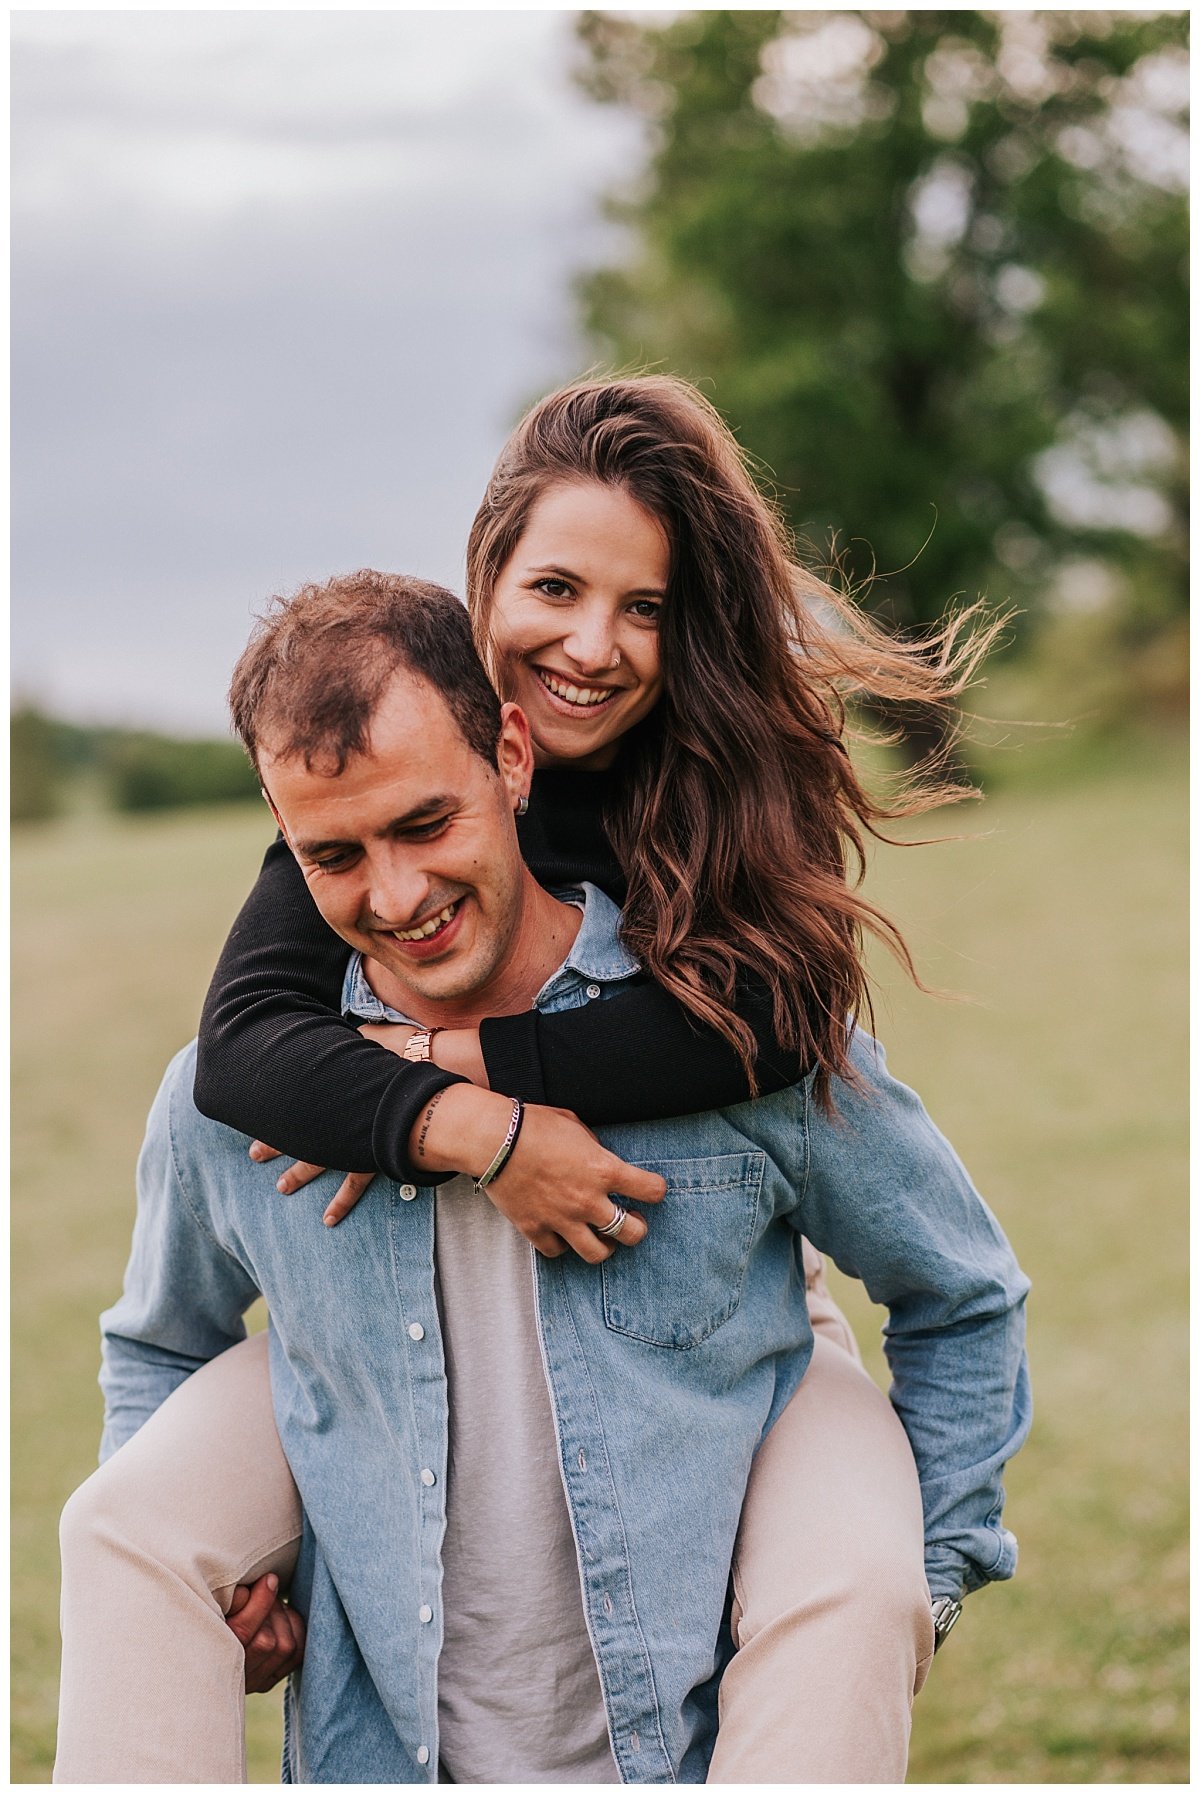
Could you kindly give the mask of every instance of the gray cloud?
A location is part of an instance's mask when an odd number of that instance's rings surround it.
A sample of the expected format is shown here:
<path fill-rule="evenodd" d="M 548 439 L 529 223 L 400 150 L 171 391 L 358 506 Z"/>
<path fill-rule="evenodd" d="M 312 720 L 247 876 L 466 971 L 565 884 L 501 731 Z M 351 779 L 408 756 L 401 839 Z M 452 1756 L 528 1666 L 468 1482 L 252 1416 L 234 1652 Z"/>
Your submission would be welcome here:
<path fill-rule="evenodd" d="M 630 161 L 630 128 L 580 100 L 566 80 L 570 20 L 563 14 L 74 14 L 25 14 L 14 27 L 13 488 L 14 680 L 73 713 L 194 728 L 221 727 L 223 687 L 253 610 L 270 591 L 357 564 L 403 567 L 458 585 L 466 526 L 515 406 L 577 363 L 566 291 L 571 271 L 601 248 L 593 199 Z"/>

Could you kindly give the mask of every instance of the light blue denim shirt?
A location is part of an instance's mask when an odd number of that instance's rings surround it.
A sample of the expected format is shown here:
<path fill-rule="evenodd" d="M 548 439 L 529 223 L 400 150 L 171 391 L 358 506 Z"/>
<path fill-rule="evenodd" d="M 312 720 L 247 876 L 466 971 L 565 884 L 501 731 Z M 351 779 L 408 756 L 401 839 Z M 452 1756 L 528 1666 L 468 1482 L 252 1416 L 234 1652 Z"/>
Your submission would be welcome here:
<path fill-rule="evenodd" d="M 925 1505 L 927 1575 L 932 1593 L 958 1594 L 1014 1572 L 1016 1543 L 1001 1523 L 1003 1466 L 1027 1434 L 1030 1406 L 1023 1340 L 1026 1282 L 999 1227 L 914 1094 L 888 1076 L 881 1047 L 859 1032 L 851 1052 L 864 1087 L 837 1086 L 837 1121 L 810 1101 L 810 1084 L 717 1113 L 600 1129 L 611 1150 L 663 1174 L 669 1187 L 643 1243 L 595 1268 L 572 1254 L 548 1261 L 529 1251 L 541 1345 L 584 1597 L 617 1766 L 626 1782 L 703 1782 L 716 1731 L 716 1686 L 728 1655 L 727 1596 L 733 1543 L 752 1456 L 803 1377 L 812 1349 L 798 1248 L 801 1231 L 889 1309 L 885 1335 L 894 1402 L 915 1451 Z M 438 1762 L 437 1677 L 448 1430 L 447 1378 L 435 1293 L 434 1190 L 380 1179 L 336 1230 L 321 1225 L 337 1173 L 286 1199 L 274 1192 L 276 1168 L 248 1160 L 246 1138 L 200 1115 L 192 1103 L 193 1046 L 172 1061 L 152 1110 L 138 1169 L 138 1215 L 123 1296 L 104 1316 L 105 1456 L 127 1440 L 189 1372 L 244 1336 L 243 1313 L 260 1290 L 270 1306 L 270 1366 L 279 1432 L 306 1508 L 306 1530 L 293 1595 L 309 1622 L 305 1664 L 289 1690 L 284 1779 L 337 1782 L 433 1782 Z M 573 951 L 538 996 L 539 1008 L 561 1011 L 617 992 L 638 969 L 618 940 L 618 910 L 592 886 Z M 354 1013 L 385 1013 L 352 962 L 345 994 Z"/>

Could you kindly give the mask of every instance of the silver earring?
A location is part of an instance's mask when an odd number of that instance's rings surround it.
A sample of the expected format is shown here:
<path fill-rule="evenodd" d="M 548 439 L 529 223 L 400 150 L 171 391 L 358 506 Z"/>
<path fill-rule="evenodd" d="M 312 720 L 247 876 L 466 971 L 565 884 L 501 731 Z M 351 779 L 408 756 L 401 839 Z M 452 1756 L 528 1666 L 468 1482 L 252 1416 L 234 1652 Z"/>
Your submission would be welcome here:
<path fill-rule="evenodd" d="M 529 799 L 527 795 L 523 795 L 519 798 L 516 810 L 516 815 L 521 818 L 528 813 L 529 807 Z"/>

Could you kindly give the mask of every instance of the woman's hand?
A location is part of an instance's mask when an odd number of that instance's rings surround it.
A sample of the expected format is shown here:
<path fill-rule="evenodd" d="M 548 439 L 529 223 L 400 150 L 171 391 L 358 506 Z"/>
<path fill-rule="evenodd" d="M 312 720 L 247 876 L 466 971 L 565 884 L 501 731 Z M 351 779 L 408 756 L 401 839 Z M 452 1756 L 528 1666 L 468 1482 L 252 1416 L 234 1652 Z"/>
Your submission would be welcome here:
<path fill-rule="evenodd" d="M 545 1257 L 556 1257 L 570 1247 L 589 1263 L 601 1263 L 618 1247 L 636 1247 L 647 1234 L 647 1222 L 630 1211 L 618 1238 L 601 1238 L 594 1230 L 611 1222 L 622 1197 L 651 1204 L 661 1201 L 667 1190 L 662 1177 L 626 1163 L 606 1149 L 570 1111 L 527 1104 L 520 1135 L 511 1156 L 485 1193 L 496 1207 Z M 419 1119 L 409 1148 L 415 1160 L 439 1171 L 454 1170 L 478 1177 L 490 1162 L 505 1134 L 512 1112 L 511 1098 L 460 1083 L 435 1093 Z"/>
<path fill-rule="evenodd" d="M 247 1693 L 268 1691 L 298 1667 L 304 1654 L 305 1628 L 301 1616 L 278 1596 L 278 1579 L 273 1573 L 261 1577 L 252 1585 L 237 1585 L 225 1621 L 245 1650 L 245 1685 Z"/>
<path fill-rule="evenodd" d="M 663 1178 L 627 1163 L 608 1151 L 571 1111 L 527 1104 L 519 1140 L 508 1162 L 486 1192 L 490 1200 L 545 1257 L 556 1257 L 569 1247 L 593 1265 L 609 1259 L 617 1247 L 636 1247 L 649 1231 L 645 1218 L 630 1210 L 618 1236 L 600 1237 L 595 1230 L 611 1222 L 623 1197 L 646 1203 L 659 1203 L 667 1192 Z"/>
<path fill-rule="evenodd" d="M 336 1225 L 356 1204 L 376 1175 L 376 1173 L 347 1173 L 334 1197 L 325 1210 L 322 1219 L 327 1226 Z M 281 1194 L 292 1194 L 323 1174 L 326 1168 L 306 1161 L 296 1161 L 277 1178 L 276 1187 Z M 256 1162 L 267 1162 L 282 1155 L 276 1149 L 256 1139 L 249 1149 L 249 1156 Z"/>

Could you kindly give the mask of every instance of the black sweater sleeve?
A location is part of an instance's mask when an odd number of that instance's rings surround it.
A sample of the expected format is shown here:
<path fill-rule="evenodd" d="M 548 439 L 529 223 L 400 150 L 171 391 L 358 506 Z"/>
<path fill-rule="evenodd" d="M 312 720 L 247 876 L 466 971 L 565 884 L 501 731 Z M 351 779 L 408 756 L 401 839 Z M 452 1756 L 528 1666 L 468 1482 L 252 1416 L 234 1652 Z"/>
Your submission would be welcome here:
<path fill-rule="evenodd" d="M 199 1033 L 195 1099 L 202 1112 L 299 1158 L 347 1170 L 379 1170 L 402 1180 L 419 1180 L 406 1148 L 420 1110 L 437 1089 L 461 1080 L 431 1064 L 410 1064 L 363 1038 L 339 1014 L 348 947 L 323 921 L 291 852 L 280 839 L 268 850 L 259 877 L 226 942 L 205 1002 Z M 491 1086 L 508 1094 L 570 1108 L 591 1124 L 701 1112 L 746 1100 L 751 1090 L 734 1048 L 648 978 L 616 998 L 559 1014 L 528 1013 L 483 1021 L 480 1037 Z M 520 826 L 522 850 L 531 870 L 548 889 L 589 880 L 622 901 L 622 875 L 602 828 L 605 776 L 543 772 L 536 775 L 532 811 Z M 756 1035 L 758 1088 L 764 1095 L 798 1081 L 804 1068 L 774 1040 L 769 992 L 749 976 L 738 983 L 737 1010 Z"/>
<path fill-rule="evenodd" d="M 417 1180 L 406 1145 L 420 1110 L 435 1091 L 462 1079 L 431 1064 L 413 1064 L 362 1038 L 340 1014 L 342 986 L 349 956 L 347 944 L 323 921 L 290 849 L 279 839 L 268 849 L 260 875 L 225 944 L 204 1004 L 199 1033 L 194 1095 L 201 1112 L 294 1156 L 343 1170 L 377 1170 L 404 1181 Z M 442 1181 L 421 1170 L 421 1183 Z"/>
<path fill-rule="evenodd" d="M 590 1124 L 651 1119 L 730 1106 L 750 1098 L 750 1087 L 740 1058 L 724 1037 L 703 1026 L 680 1001 L 647 977 L 612 999 L 557 1013 L 530 1012 L 483 1021 L 479 1034 L 491 1086 L 527 1101 L 572 1109 Z M 784 1053 L 774 1036 L 772 999 L 764 983 L 747 975 L 737 983 L 736 1012 L 753 1030 L 759 1049 L 755 1067 L 759 1094 L 770 1094 L 799 1081 L 804 1069 L 796 1057 Z"/>

